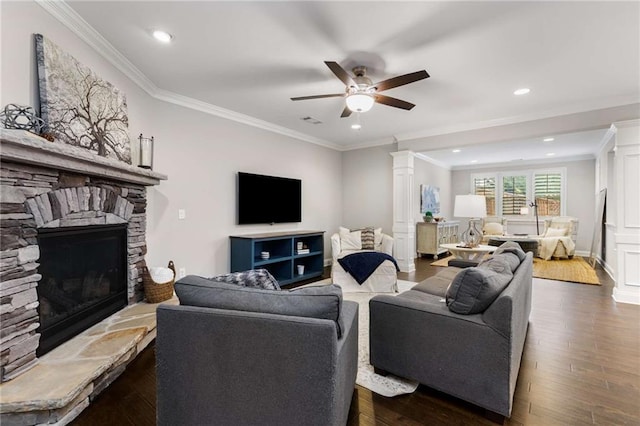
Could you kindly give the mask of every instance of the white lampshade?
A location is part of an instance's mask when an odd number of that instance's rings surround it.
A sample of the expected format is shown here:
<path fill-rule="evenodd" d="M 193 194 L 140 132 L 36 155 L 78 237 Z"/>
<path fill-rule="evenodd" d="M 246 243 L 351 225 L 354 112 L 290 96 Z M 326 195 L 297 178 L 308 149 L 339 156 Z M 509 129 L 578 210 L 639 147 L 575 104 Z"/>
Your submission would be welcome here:
<path fill-rule="evenodd" d="M 353 93 L 355 94 L 348 95 L 346 99 L 346 104 L 349 109 L 353 112 L 365 112 L 369 111 L 372 107 L 375 101 L 372 95 L 361 93 Z"/>
<path fill-rule="evenodd" d="M 485 196 L 468 194 L 470 195 L 456 195 L 454 209 L 454 216 L 457 217 L 479 218 L 486 217 L 486 203 Z"/>

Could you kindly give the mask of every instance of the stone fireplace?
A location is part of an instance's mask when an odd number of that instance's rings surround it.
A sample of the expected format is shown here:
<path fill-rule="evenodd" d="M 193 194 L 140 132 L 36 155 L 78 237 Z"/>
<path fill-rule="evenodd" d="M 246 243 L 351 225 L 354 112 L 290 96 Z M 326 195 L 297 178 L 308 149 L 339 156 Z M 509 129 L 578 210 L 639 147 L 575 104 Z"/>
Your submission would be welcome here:
<path fill-rule="evenodd" d="M 167 176 L 100 156 L 89 151 L 58 143 L 52 143 L 25 131 L 0 129 L 0 228 L 0 339 L 1 383 L 11 382 L 38 364 L 38 357 L 104 318 L 143 299 L 143 288 L 140 273 L 146 251 L 146 186 L 157 185 Z"/>

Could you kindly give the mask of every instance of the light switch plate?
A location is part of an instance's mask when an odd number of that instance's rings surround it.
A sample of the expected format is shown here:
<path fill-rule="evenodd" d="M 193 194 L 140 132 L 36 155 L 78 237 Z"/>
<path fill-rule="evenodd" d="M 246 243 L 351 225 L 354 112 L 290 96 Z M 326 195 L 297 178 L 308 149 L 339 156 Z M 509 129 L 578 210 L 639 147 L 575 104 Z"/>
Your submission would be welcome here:
<path fill-rule="evenodd" d="M 179 209 L 178 212 L 178 219 L 185 219 L 186 217 L 186 210 L 184 209 Z"/>

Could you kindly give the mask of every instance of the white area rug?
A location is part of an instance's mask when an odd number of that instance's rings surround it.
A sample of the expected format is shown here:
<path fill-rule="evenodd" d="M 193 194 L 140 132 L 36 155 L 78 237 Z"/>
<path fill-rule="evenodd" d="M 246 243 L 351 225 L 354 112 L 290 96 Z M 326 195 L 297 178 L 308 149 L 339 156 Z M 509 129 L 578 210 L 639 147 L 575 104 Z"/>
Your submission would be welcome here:
<path fill-rule="evenodd" d="M 357 302 L 359 306 L 358 367 L 356 382 L 357 384 L 385 397 L 391 397 L 414 392 L 418 388 L 418 383 L 391 375 L 383 376 L 374 373 L 374 368 L 369 362 L 369 300 L 374 296 L 378 294 L 391 294 L 389 293 L 351 293 L 343 292 L 343 299 Z M 417 283 L 413 282 L 398 280 L 398 286 L 399 292 L 407 291 Z M 326 279 L 321 281 L 315 282 L 308 285 L 331 284 L 331 279 Z"/>

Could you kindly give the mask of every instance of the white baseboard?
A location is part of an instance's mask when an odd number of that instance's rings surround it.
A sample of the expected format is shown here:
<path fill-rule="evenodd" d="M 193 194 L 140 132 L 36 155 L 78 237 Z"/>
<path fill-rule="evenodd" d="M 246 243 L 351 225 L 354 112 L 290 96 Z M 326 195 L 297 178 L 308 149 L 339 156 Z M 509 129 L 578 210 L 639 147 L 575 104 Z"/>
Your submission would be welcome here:
<path fill-rule="evenodd" d="M 616 302 L 620 303 L 624 303 L 640 305 L 640 289 L 632 290 L 626 290 L 615 287 L 613 290 L 612 297 Z"/>
<path fill-rule="evenodd" d="M 327 267 L 332 265 L 332 258 L 325 258 L 323 264 L 324 267 Z"/>

